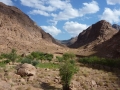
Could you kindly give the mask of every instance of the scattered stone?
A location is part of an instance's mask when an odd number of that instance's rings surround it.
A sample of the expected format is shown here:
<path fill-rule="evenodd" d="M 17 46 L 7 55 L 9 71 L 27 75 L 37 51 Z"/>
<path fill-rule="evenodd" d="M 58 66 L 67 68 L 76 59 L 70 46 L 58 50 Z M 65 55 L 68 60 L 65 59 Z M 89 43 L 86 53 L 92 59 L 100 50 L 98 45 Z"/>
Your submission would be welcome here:
<path fill-rule="evenodd" d="M 96 86 L 97 85 L 95 81 L 93 79 L 92 82 L 91 80 L 92 86 Z"/>

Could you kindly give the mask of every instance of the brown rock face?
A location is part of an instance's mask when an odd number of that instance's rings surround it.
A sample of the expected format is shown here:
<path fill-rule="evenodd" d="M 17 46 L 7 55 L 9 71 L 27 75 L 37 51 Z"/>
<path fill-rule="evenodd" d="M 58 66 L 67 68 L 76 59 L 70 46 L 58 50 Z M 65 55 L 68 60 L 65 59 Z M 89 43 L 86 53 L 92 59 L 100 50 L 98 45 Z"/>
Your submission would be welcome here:
<path fill-rule="evenodd" d="M 120 30 L 119 32 L 112 37 L 112 38 L 105 42 L 97 46 L 96 50 L 98 51 L 98 55 L 99 54 L 102 56 L 110 58 L 120 58 L 120 41 L 119 43 L 120 39 Z"/>
<path fill-rule="evenodd" d="M 39 27 L 25 14 L 20 10 L 17 8 L 12 6 L 8 6 L 2 3 L 0 3 L 0 52 L 6 52 L 10 50 L 12 48 L 18 49 L 17 50 L 22 52 L 23 50 L 25 51 L 38 50 L 38 48 L 44 48 L 46 45 L 46 47 L 51 46 L 56 46 L 55 44 L 57 44 L 58 44 L 51 35 L 45 32 Z M 56 43 L 54 44 L 52 43 Z"/>
<path fill-rule="evenodd" d="M 118 32 L 118 31 L 113 28 L 112 28 L 111 24 L 104 20 L 102 20 L 98 22 L 97 23 L 92 25 L 92 26 L 89 27 L 81 33 L 80 33 L 76 42 L 72 45 L 70 47 L 74 48 L 78 48 L 82 46 L 84 46 L 84 48 L 92 49 L 93 48 L 97 45 L 102 43 L 108 40 L 114 35 Z"/>

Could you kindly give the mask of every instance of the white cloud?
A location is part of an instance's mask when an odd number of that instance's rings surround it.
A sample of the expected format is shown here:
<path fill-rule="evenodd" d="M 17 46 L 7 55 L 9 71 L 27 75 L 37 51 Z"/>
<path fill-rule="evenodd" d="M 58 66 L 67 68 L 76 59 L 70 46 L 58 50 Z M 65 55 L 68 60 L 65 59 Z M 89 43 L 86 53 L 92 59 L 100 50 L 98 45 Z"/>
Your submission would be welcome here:
<path fill-rule="evenodd" d="M 33 14 L 34 15 L 38 14 L 46 16 L 50 16 L 49 15 L 47 12 L 39 10 L 33 10 L 29 12 L 29 14 Z"/>
<path fill-rule="evenodd" d="M 107 4 L 111 5 L 120 4 L 120 0 L 107 0 Z"/>
<path fill-rule="evenodd" d="M 93 1 L 89 3 L 83 3 L 84 6 L 83 7 L 78 9 L 74 8 L 70 2 L 70 0 L 28 0 L 30 1 L 24 0 L 20 0 L 22 5 L 29 7 L 31 7 L 33 10 L 29 13 L 34 14 L 38 14 L 46 16 L 50 16 L 54 18 L 52 20 L 56 21 L 65 20 L 73 19 L 78 17 L 82 17 L 83 15 L 95 13 L 98 11 L 99 11 L 99 7 L 97 2 L 95 1 Z"/>
<path fill-rule="evenodd" d="M 120 9 L 118 10 L 114 9 L 114 10 L 109 9 L 111 8 L 105 8 L 104 12 L 103 13 L 100 18 L 101 19 L 103 19 L 109 21 L 111 23 L 119 23 L 120 21 Z"/>
<path fill-rule="evenodd" d="M 79 17 L 79 13 L 77 9 L 75 9 L 70 5 L 72 4 L 67 4 L 64 10 L 60 12 L 59 13 L 58 15 L 54 17 L 54 20 L 68 20 L 74 18 Z"/>
<path fill-rule="evenodd" d="M 86 14 L 91 14 L 95 13 L 99 11 L 99 7 L 97 2 L 95 1 L 93 1 L 89 3 L 83 3 L 84 7 L 82 7 L 79 11 L 81 16 L 85 15 Z"/>
<path fill-rule="evenodd" d="M 50 1 L 44 0 L 28 0 L 30 1 L 24 0 L 20 0 L 22 5 L 30 7 L 34 9 L 39 9 L 43 11 L 46 11 L 51 12 L 55 10 L 55 8 L 49 5 L 48 1 L 49 2 Z"/>
<path fill-rule="evenodd" d="M 54 20 L 67 20 L 79 17 L 81 17 L 87 14 L 91 14 L 95 13 L 99 11 L 99 7 L 97 2 L 95 1 L 93 1 L 89 3 L 83 3 L 84 6 L 82 8 L 78 9 L 73 8 L 71 4 L 69 3 L 65 6 L 64 10 L 60 12 L 59 13 L 58 15 L 54 17 Z"/>
<path fill-rule="evenodd" d="M 66 22 L 63 27 L 65 30 L 73 36 L 76 36 L 81 32 L 86 29 L 87 29 L 88 25 L 79 23 L 77 22 L 69 21 L 71 22 Z"/>
<path fill-rule="evenodd" d="M 0 2 L 2 2 L 7 5 L 11 5 L 12 7 L 13 3 L 12 0 L 0 0 Z"/>
<path fill-rule="evenodd" d="M 42 29 L 46 31 L 46 32 L 52 34 L 50 35 L 55 36 L 59 34 L 60 32 L 61 34 L 61 30 L 56 28 L 55 26 L 41 26 Z"/>

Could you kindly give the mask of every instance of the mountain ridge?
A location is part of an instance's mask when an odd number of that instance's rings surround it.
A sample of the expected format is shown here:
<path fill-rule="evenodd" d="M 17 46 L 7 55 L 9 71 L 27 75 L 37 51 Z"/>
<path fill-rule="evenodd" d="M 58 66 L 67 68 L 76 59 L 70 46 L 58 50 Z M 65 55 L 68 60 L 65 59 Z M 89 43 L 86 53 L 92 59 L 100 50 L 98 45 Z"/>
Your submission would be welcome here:
<path fill-rule="evenodd" d="M 24 13 L 19 9 L 16 7 L 12 6 L 8 6 L 4 4 L 1 1 L 0 3 L 0 32 L 1 30 L 0 36 L 1 40 L 0 38 L 0 51 L 2 52 L 6 52 L 10 51 L 10 49 L 14 48 L 21 52 L 25 50 L 25 51 L 30 52 L 32 50 L 37 50 L 47 48 L 50 46 L 51 47 L 57 47 L 55 48 L 60 47 L 57 45 L 60 45 L 51 35 L 42 30 L 42 28 L 36 25 L 36 23 L 29 18 L 29 16 Z M 34 47 L 35 46 L 37 47 Z"/>

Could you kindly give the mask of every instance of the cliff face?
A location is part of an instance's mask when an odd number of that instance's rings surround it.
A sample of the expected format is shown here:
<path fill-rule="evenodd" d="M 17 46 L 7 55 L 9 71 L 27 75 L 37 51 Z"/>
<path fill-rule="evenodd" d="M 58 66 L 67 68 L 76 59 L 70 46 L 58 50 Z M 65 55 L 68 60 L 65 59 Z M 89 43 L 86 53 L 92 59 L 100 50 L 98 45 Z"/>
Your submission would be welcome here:
<path fill-rule="evenodd" d="M 76 42 L 69 47 L 76 48 L 83 47 L 88 49 L 92 49 L 97 45 L 102 43 L 108 40 L 114 36 L 112 35 L 115 35 L 118 31 L 116 29 L 112 28 L 111 24 L 104 20 L 102 20 L 98 22 L 89 27 L 81 33 L 80 33 Z"/>
<path fill-rule="evenodd" d="M 45 32 L 40 28 L 42 27 L 38 27 L 27 15 L 17 8 L 12 6 L 8 6 L 2 3 L 0 3 L 0 52 L 6 52 L 13 48 L 17 49 L 17 50 L 22 52 L 22 50 L 28 51 L 41 49 L 49 47 L 49 46 L 54 47 L 54 46 L 58 47 L 58 46 L 54 44 L 58 44 L 53 37 L 49 34 Z"/>

